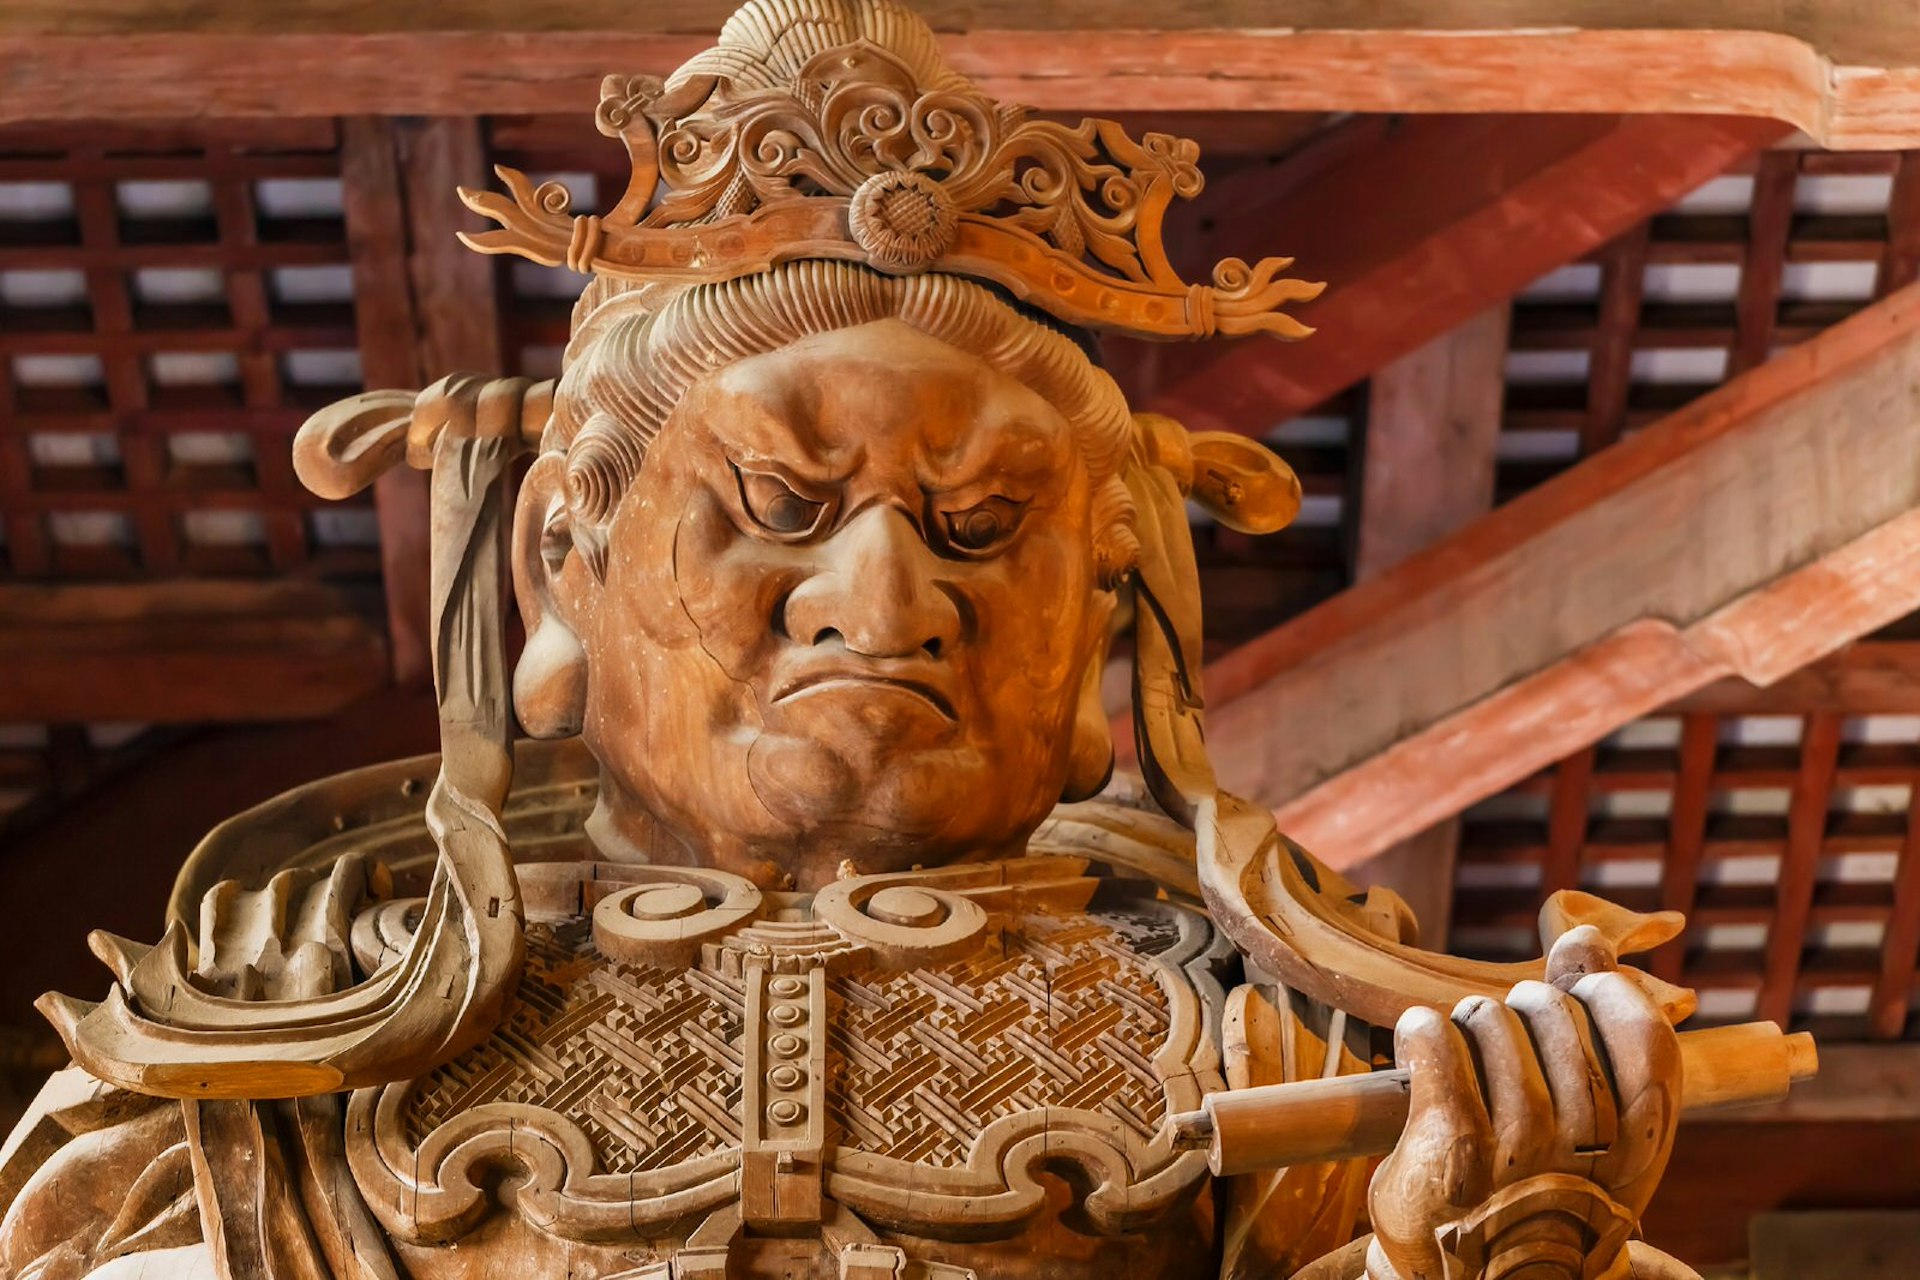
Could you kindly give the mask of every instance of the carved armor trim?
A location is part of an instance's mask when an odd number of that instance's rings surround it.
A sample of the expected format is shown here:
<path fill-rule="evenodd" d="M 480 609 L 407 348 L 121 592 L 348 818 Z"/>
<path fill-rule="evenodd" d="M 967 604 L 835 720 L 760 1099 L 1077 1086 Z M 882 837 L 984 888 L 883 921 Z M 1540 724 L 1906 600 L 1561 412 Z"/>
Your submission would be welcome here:
<path fill-rule="evenodd" d="M 1184 1199 L 1205 1176 L 1204 1154 L 1176 1149 L 1167 1118 L 1222 1086 L 1216 1051 L 1221 941 L 1201 915 L 1154 899 L 1151 886 L 1085 876 L 1083 859 L 1042 858 L 846 880 L 813 898 L 769 893 L 743 911 L 744 891 L 720 873 L 590 864 L 524 868 L 535 904 L 572 892 L 600 900 L 588 913 L 538 919 L 529 927 L 529 971 L 507 1024 L 490 1040 L 419 1080 L 357 1092 L 349 1110 L 348 1158 L 368 1203 L 393 1234 L 415 1244 L 456 1240 L 495 1207 L 498 1171 L 512 1169 L 512 1208 L 548 1233 L 582 1241 L 673 1234 L 677 1223 L 737 1199 L 746 1226 L 772 1232 L 818 1227 L 836 1203 L 887 1229 L 957 1238 L 1012 1235 L 1043 1206 L 1040 1168 L 1073 1164 L 1086 1176 L 1085 1214 L 1101 1232 L 1129 1231 Z M 699 954 L 676 963 L 677 938 L 636 947 L 631 933 L 606 932 L 607 904 L 644 904 L 665 885 L 699 885 L 715 904 L 682 914 Z M 940 918 L 901 924 L 915 896 Z M 847 934 L 885 925 L 882 939 L 851 940 Z M 954 920 L 972 924 L 957 955 Z M 732 919 L 709 931 L 702 916 L 723 913 Z"/>

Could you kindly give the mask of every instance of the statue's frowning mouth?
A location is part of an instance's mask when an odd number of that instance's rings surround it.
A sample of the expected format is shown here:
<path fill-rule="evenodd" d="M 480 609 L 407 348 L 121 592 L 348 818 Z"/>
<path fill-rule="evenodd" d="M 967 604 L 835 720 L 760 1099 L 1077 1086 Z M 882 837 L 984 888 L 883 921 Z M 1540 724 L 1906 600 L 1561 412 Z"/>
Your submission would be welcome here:
<path fill-rule="evenodd" d="M 807 670 L 785 681 L 774 694 L 773 702 L 785 702 L 818 692 L 858 689 L 862 690 L 885 689 L 900 691 L 915 696 L 929 704 L 949 721 L 958 719 L 950 698 L 931 682 L 876 670 L 836 664 Z"/>

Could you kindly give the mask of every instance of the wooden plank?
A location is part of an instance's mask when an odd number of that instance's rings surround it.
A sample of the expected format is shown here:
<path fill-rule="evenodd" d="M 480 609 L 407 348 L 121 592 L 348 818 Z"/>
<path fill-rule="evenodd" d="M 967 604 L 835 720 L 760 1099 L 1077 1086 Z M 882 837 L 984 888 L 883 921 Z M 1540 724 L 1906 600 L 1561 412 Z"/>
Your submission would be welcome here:
<path fill-rule="evenodd" d="M 1597 334 L 1591 353 L 1588 378 L 1588 400 L 1579 435 L 1580 454 L 1588 456 L 1619 440 L 1628 419 L 1632 361 L 1641 314 L 1651 223 L 1643 221 L 1600 251 L 1602 275 L 1598 309 Z"/>
<path fill-rule="evenodd" d="M 1580 882 L 1580 863 L 1590 824 L 1589 792 L 1597 753 L 1589 746 L 1572 754 L 1555 766 L 1549 798 L 1548 840 L 1542 870 L 1542 890 L 1547 894 L 1577 888 Z"/>
<path fill-rule="evenodd" d="M 380 636 L 337 590 L 298 580 L 259 582 L 188 580 L 124 586 L 0 586 L 0 722 L 170 722 L 290 719 L 326 715 L 385 684 L 387 657 Z"/>
<path fill-rule="evenodd" d="M 1752 1280 L 1909 1280 L 1920 1273 L 1920 1211 L 1909 1210 L 1794 1212 L 1762 1214 L 1754 1220 L 1751 1238 Z"/>
<path fill-rule="evenodd" d="M 450 197 L 458 186 L 485 186 L 493 179 L 478 118 L 400 121 L 397 128 L 409 220 L 409 269 L 421 338 L 420 360 L 426 377 L 435 378 L 457 371 L 492 373 L 500 368 L 502 357 L 496 278 L 503 261 L 470 252 L 457 240 L 457 233 L 483 231 L 489 224 Z"/>
<path fill-rule="evenodd" d="M 1347 877 L 1362 889 L 1377 885 L 1398 892 L 1414 915 L 1419 943 L 1431 949 L 1446 949 L 1451 931 L 1462 826 L 1455 816 L 1399 841 L 1346 871 Z"/>
<path fill-rule="evenodd" d="M 408 272 L 406 210 L 394 124 L 379 117 L 350 117 L 341 123 L 341 174 L 363 380 L 369 389 L 423 387 L 426 383 L 419 356 L 420 337 Z M 430 677 L 428 542 L 430 521 L 428 476 L 402 467 L 379 478 L 374 485 L 389 644 L 395 680 L 405 683 Z"/>
<path fill-rule="evenodd" d="M 1672 710 L 1709 712 L 1724 715 L 1789 714 L 1829 711 L 1845 715 L 1892 714 L 1920 714 L 1920 641 L 1858 641 L 1763 688 L 1736 677 L 1719 680 L 1675 702 Z"/>
<path fill-rule="evenodd" d="M 1742 262 L 1736 312 L 1736 337 L 1730 352 L 1729 371 L 1735 375 L 1766 361 L 1774 345 L 1784 268 L 1793 222 L 1795 192 L 1800 167 L 1801 153 L 1782 149 L 1761 156 L 1748 219 L 1748 239 Z"/>
<path fill-rule="evenodd" d="M 1920 1200 L 1920 1120 L 1886 1121 L 1852 1120 L 1817 1124 L 1749 1118 L 1737 1111 L 1722 1118 L 1682 1124 L 1659 1194 L 1655 1195 L 1642 1221 L 1648 1241 L 1697 1267 L 1747 1258 L 1749 1224 L 1757 1214 L 1780 1210 L 1859 1208 L 1909 1209 Z"/>
<path fill-rule="evenodd" d="M 1371 382 L 1365 431 L 1355 569 L 1359 580 L 1375 576 L 1463 527 L 1493 505 L 1496 445 L 1501 421 L 1509 308 L 1502 303 L 1479 314 L 1449 334 L 1382 368 Z"/>
<path fill-rule="evenodd" d="M 1295 255 L 1297 274 L 1330 282 L 1325 296 L 1297 311 L 1319 334 L 1303 343 L 1240 340 L 1220 343 L 1176 363 L 1182 374 L 1158 387 L 1148 405 L 1194 428 L 1262 434 L 1522 289 L 1526 284 L 1628 232 L 1675 199 L 1781 135 L 1780 126 L 1768 121 L 1652 116 L 1553 116 L 1415 117 L 1397 122 L 1359 120 L 1308 146 L 1272 173 L 1239 175 L 1206 197 L 1217 212 L 1201 242 L 1186 253 L 1194 261 L 1275 253 Z M 1393 191 L 1419 191 L 1420 199 L 1386 198 Z"/>
<path fill-rule="evenodd" d="M 1284 828 L 1336 866 L 1348 866 L 1591 743 L 1621 724 L 1732 673 L 1766 684 L 1920 607 L 1920 287 L 1896 294 L 1491 513 L 1448 540 L 1224 657 L 1208 671 L 1209 747 L 1223 786 L 1277 807 Z"/>
<path fill-rule="evenodd" d="M 1799 973 L 1826 830 L 1841 733 L 1841 719 L 1827 712 L 1805 716 L 1800 747 L 1801 763 L 1791 794 L 1787 835 L 1776 883 L 1776 912 L 1767 938 L 1765 971 L 1758 1002 L 1758 1015 L 1786 1027 L 1792 1020 Z"/>
<path fill-rule="evenodd" d="M 1359 505 L 1354 552 L 1356 577 L 1372 578 L 1470 523 L 1492 507 L 1510 310 L 1503 303 L 1485 311 L 1457 329 L 1383 368 L 1372 380 L 1358 477 Z M 1459 819 L 1451 817 L 1385 851 L 1350 873 L 1358 884 L 1390 886 L 1408 902 L 1429 945 L 1443 947 L 1449 934 L 1460 833 Z"/>
<path fill-rule="evenodd" d="M 1885 295 L 1920 279 L 1920 152 L 1907 152 L 1900 157 L 1891 194 L 1888 215 L 1889 236 L 1877 283 L 1878 293 Z"/>
<path fill-rule="evenodd" d="M 1663 112 L 1775 116 L 1834 148 L 1895 148 L 1920 142 L 1920 18 L 1897 0 L 1826 0 L 1821 5 L 1755 6 L 1748 0 L 1462 0 L 1416 8 L 1346 0 L 1289 5 L 1282 25 L 1262 0 L 1189 0 L 1188 4 L 951 2 L 915 6 L 941 31 L 953 63 L 998 96 L 1043 107 L 1088 110 L 1232 110 L 1404 112 Z M 129 0 L 29 0 L 0 10 L 0 63 L 10 70 L 0 117 L 21 119 L 526 113 L 588 110 L 606 71 L 665 73 L 708 44 L 734 0 L 692 0 L 635 8 L 602 0 L 558 9 L 524 0 L 474 0 L 454 6 L 372 6 L 352 1 L 148 7 Z"/>

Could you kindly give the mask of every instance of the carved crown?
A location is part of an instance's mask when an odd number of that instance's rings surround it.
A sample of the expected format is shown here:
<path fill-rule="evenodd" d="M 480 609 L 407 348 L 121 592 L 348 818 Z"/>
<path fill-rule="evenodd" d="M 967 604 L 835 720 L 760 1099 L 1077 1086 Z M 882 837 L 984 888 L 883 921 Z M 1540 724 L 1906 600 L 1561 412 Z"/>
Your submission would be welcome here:
<path fill-rule="evenodd" d="M 938 272 L 987 280 L 1069 323 L 1163 339 L 1264 332 L 1295 340 L 1312 332 L 1280 308 L 1315 297 L 1323 286 L 1283 275 L 1292 259 L 1223 260 L 1207 285 L 1185 282 L 1169 263 L 1161 237 L 1164 213 L 1174 197 L 1193 198 L 1203 187 L 1197 143 L 1158 132 L 1134 140 L 1115 122 L 1091 119 L 1071 127 L 992 100 L 944 63 L 926 24 L 891 0 L 752 0 L 725 25 L 716 47 L 696 56 L 670 78 L 609 76 L 595 117 L 602 133 L 625 141 L 632 175 L 622 199 L 605 215 L 573 214 L 566 188 L 497 168 L 510 196 L 462 189 L 461 199 L 500 228 L 461 238 L 474 249 L 615 277 L 686 284 L 738 278 L 795 259 L 849 259 L 891 274 Z"/>

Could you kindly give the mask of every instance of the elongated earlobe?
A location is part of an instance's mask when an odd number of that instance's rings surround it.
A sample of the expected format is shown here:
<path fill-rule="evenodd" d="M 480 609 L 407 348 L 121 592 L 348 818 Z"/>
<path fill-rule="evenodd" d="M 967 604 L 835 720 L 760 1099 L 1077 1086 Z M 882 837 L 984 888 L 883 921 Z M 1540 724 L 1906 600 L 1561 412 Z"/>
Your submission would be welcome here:
<path fill-rule="evenodd" d="M 1115 752 L 1111 728 L 1102 697 L 1102 680 L 1106 664 L 1107 645 L 1101 642 L 1083 673 L 1072 729 L 1068 774 L 1062 793 L 1062 801 L 1068 803 L 1089 799 L 1105 788 L 1113 773 Z"/>
<path fill-rule="evenodd" d="M 564 459 L 554 452 L 537 459 L 522 483 L 513 532 L 512 569 L 516 599 L 527 634 L 526 646 L 513 672 L 513 708 L 524 732 L 535 738 L 559 738 L 579 734 L 584 720 L 587 676 L 587 657 L 575 633 L 556 609 L 550 579 L 561 568 L 568 550 L 570 520 L 563 494 Z"/>

